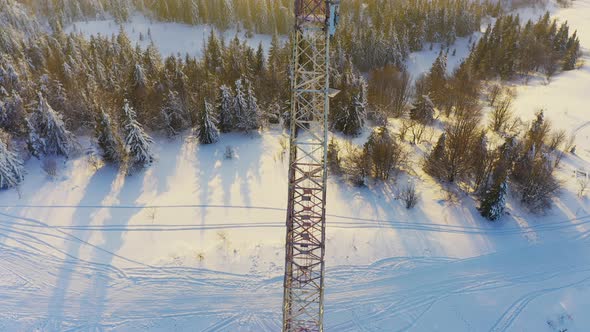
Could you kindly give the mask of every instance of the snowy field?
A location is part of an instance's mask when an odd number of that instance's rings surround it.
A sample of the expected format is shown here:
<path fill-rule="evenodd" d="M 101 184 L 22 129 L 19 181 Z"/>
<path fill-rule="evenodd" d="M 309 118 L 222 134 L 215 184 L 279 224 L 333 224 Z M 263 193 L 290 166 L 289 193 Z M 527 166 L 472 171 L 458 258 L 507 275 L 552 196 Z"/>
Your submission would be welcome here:
<path fill-rule="evenodd" d="M 0 331 L 280 331 L 283 274 L 287 164 L 280 144 L 285 134 L 275 127 L 256 136 L 226 135 L 214 146 L 200 146 L 189 134 L 175 140 L 156 139 L 157 162 L 144 173 L 127 178 L 110 167 L 95 169 L 85 156 L 65 162 L 56 178 L 48 179 L 37 160 L 27 162 L 28 175 L 20 191 L 0 192 Z M 590 120 L 587 98 L 589 90 L 590 0 L 579 0 L 569 9 L 553 9 L 554 13 L 579 31 L 587 65 L 581 69 L 554 77 L 548 86 L 536 81 L 519 87 L 515 110 L 529 120 L 537 107 L 547 107 L 546 115 L 558 127 L 577 134 L 578 153 L 564 159 L 559 175 L 565 189 L 545 216 L 531 216 L 512 200 L 508 205 L 509 214 L 496 224 L 481 219 L 473 200 L 465 195 L 450 203 L 439 185 L 421 173 L 419 164 L 414 165 L 421 202 L 409 212 L 396 197 L 405 177 L 395 184 L 359 189 L 332 177 L 328 192 L 327 268 L 325 321 L 326 331 L 477 331 L 590 332 L 590 197 L 578 198 L 573 169 L 590 169 Z M 126 27 L 134 38 L 149 27 L 155 41 L 164 54 L 199 52 L 206 27 L 151 23 L 135 17 Z M 408 63 L 414 74 L 427 69 L 438 51 L 414 53 Z M 117 25 L 104 22 L 76 23 L 78 31 L 109 34 L 119 31 Z M 226 145 L 236 150 L 234 159 L 223 158 Z M 178 44 L 178 29 L 186 29 L 186 44 Z M 466 53 L 467 41 L 459 40 L 457 55 Z"/>
<path fill-rule="evenodd" d="M 87 37 L 99 34 L 106 36 L 117 35 L 122 27 L 129 37 L 133 44 L 137 43 L 144 48 L 146 47 L 153 41 L 160 51 L 163 56 L 167 56 L 180 54 L 181 56 L 188 55 L 200 57 L 202 54 L 204 43 L 210 34 L 212 27 L 208 25 L 199 25 L 195 26 L 184 24 L 169 22 L 162 22 L 152 21 L 148 18 L 140 14 L 135 13 L 129 21 L 120 25 L 113 20 L 99 20 L 79 22 L 68 26 L 63 30 L 67 33 L 76 32 L 81 33 Z M 237 35 L 241 40 L 245 40 L 250 47 L 257 48 L 261 42 L 264 48 L 267 52 L 270 47 L 272 36 L 268 35 L 254 34 L 251 38 L 246 38 L 244 29 L 239 32 L 235 29 L 230 29 L 223 33 L 226 43 Z"/>

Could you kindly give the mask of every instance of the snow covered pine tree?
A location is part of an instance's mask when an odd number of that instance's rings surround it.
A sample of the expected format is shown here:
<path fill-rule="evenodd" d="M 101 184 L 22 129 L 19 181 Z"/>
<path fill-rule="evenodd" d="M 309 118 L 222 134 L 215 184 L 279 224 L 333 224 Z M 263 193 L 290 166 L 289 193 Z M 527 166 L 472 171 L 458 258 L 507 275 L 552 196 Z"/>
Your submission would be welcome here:
<path fill-rule="evenodd" d="M 199 124 L 197 135 L 201 144 L 209 144 L 216 143 L 219 138 L 219 131 L 216 126 L 216 120 L 212 114 L 212 106 L 206 100 L 204 103 L 204 108 L 200 115 Z"/>
<path fill-rule="evenodd" d="M 0 190 L 7 189 L 15 187 L 22 182 L 24 178 L 24 174 L 23 163 L 17 156 L 14 152 L 10 151 L 5 143 L 4 143 L 0 137 Z"/>
<path fill-rule="evenodd" d="M 39 157 L 42 155 L 59 155 L 69 157 L 79 149 L 79 145 L 74 135 L 67 130 L 60 114 L 53 110 L 41 93 L 38 96 L 39 100 L 37 108 L 33 112 L 27 120 L 27 124 L 29 131 L 29 136 L 28 145 L 29 149 L 34 156 Z"/>
<path fill-rule="evenodd" d="M 257 130 L 259 127 L 259 111 L 256 98 L 252 89 L 251 84 L 247 81 L 242 79 L 236 80 L 236 94 L 234 100 L 235 120 L 235 126 L 238 131 L 249 132 L 253 130 Z M 246 84 L 246 88 L 244 88 L 244 84 Z"/>
<path fill-rule="evenodd" d="M 217 114 L 219 114 L 219 128 L 223 133 L 227 133 L 233 130 L 235 117 L 234 113 L 233 102 L 234 97 L 230 87 L 223 85 L 220 88 L 220 94 L 219 98 L 217 102 Z"/>
<path fill-rule="evenodd" d="M 496 184 L 486 192 L 483 196 L 481 204 L 478 210 L 479 210 L 482 216 L 491 221 L 494 221 L 500 218 L 504 213 L 506 201 L 507 184 L 505 180 Z"/>
<path fill-rule="evenodd" d="M 410 111 L 410 118 L 423 124 L 428 125 L 432 124 L 434 121 L 434 104 L 429 97 L 425 95 L 420 95 L 417 99 Z"/>
<path fill-rule="evenodd" d="M 103 110 L 102 110 L 96 121 L 96 136 L 99 146 L 103 152 L 102 155 L 104 161 L 110 163 L 118 164 L 124 159 L 124 151 L 122 141 L 119 135 L 114 129 L 110 116 Z"/>
<path fill-rule="evenodd" d="M 123 119 L 125 139 L 125 149 L 129 156 L 129 170 L 132 172 L 146 167 L 153 162 L 154 158 L 151 149 L 152 139 L 144 130 L 141 125 L 136 119 L 136 113 L 125 99 L 123 110 Z"/>

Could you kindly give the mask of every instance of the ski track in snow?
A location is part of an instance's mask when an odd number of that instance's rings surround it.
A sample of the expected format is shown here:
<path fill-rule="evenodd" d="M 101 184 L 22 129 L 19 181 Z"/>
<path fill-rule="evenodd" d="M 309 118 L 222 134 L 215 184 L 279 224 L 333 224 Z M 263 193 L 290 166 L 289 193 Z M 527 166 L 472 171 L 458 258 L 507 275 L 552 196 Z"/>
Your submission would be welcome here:
<path fill-rule="evenodd" d="M 328 271 L 328 283 L 333 285 L 327 293 L 327 311 L 335 315 L 351 313 L 350 320 L 329 326 L 329 331 L 359 331 L 368 326 L 388 326 L 392 320 L 406 322 L 398 331 L 409 331 L 438 303 L 450 297 L 481 292 L 490 292 L 507 287 L 520 288 L 530 284 L 545 285 L 547 281 L 558 279 L 557 285 L 529 291 L 516 300 L 500 317 L 490 331 L 507 331 L 530 302 L 553 291 L 588 283 L 590 279 L 590 261 L 576 267 L 557 265 L 548 270 L 535 265 L 539 272 L 530 269 L 497 271 L 469 271 L 477 262 L 495 256 L 511 256 L 509 252 L 487 255 L 468 259 L 424 258 L 414 257 L 385 260 L 366 267 L 336 267 Z M 201 331 L 229 331 L 238 329 L 246 320 L 249 327 L 255 326 L 260 332 L 277 330 L 282 278 L 267 279 L 253 275 L 238 275 L 191 268 L 176 268 L 151 266 L 109 253 L 121 259 L 135 263 L 139 267 L 122 269 L 69 257 L 65 263 L 72 266 L 72 279 L 81 280 L 91 275 L 98 275 L 107 280 L 110 297 L 105 299 L 114 306 L 107 317 L 97 319 L 96 326 L 90 326 L 79 317 L 64 317 L 64 322 L 45 322 L 42 331 L 57 331 L 67 326 L 67 330 L 80 331 L 91 329 L 126 329 L 140 322 L 170 319 L 186 319 L 208 317 L 216 322 Z M 18 228 L 28 225 L 21 223 L 12 228 L 0 227 L 0 237 L 8 238 L 23 246 L 16 248 L 0 243 L 0 267 L 13 273 L 20 282 L 15 282 L 14 287 L 2 287 L 3 305 L 16 306 L 22 298 L 33 297 L 37 304 L 49 305 L 50 294 L 43 294 L 53 286 L 33 278 L 24 276 L 36 262 L 43 262 L 44 270 L 57 271 L 64 262 L 57 256 L 46 255 L 48 251 L 65 252 L 40 239 L 38 235 L 53 235 L 49 233 Z M 74 241 L 103 250 L 61 229 L 30 218 L 15 217 L 64 240 Z M 588 251 L 588 242 L 584 236 L 579 236 L 566 245 L 574 247 L 581 245 Z M 559 282 L 561 276 L 582 274 L 576 282 Z M 34 306 L 19 313 L 21 318 L 37 313 L 39 308 Z M 550 227 L 554 229 L 568 226 L 567 221 L 536 227 Z M 426 276 L 432 276 L 413 285 L 404 286 L 412 277 L 422 279 Z M 66 302 L 64 312 L 76 312 L 76 307 Z M 119 308 L 142 308 L 129 314 Z M 68 293 L 83 297 L 79 288 Z M 370 312 L 358 312 L 359 308 L 370 308 Z M 169 307 L 174 307 L 173 313 L 166 313 Z M 453 269 L 447 270 L 447 264 L 455 265 Z M 248 303 L 248 309 L 244 312 L 243 303 Z M 441 271 L 452 271 L 448 276 Z M 33 243 L 45 249 L 34 248 Z M 12 217 L 5 213 L 0 213 L 5 217 Z"/>
<path fill-rule="evenodd" d="M 449 297 L 484 292 L 490 292 L 509 287 L 520 289 L 531 284 L 545 285 L 547 281 L 557 280 L 557 285 L 527 292 L 516 300 L 500 317 L 490 331 L 506 331 L 531 301 L 553 291 L 588 283 L 590 279 L 590 262 L 585 258 L 585 265 L 558 264 L 550 268 L 537 266 L 538 271 L 525 269 L 477 272 L 479 262 L 495 256 L 510 256 L 510 252 L 454 261 L 432 259 L 424 266 L 397 275 L 391 265 L 362 267 L 355 271 L 348 267 L 330 268 L 327 283 L 332 284 L 327 295 L 327 311 L 335 315 L 352 311 L 353 316 L 350 321 L 330 326 L 329 331 L 358 331 L 359 327 L 384 322 L 397 318 L 406 318 L 411 321 L 397 331 L 406 331 L 413 327 L 435 304 Z M 136 308 L 137 312 L 125 314 L 117 312 L 117 308 L 112 309 L 112 314 L 98 327 L 105 328 L 115 328 L 137 321 L 172 318 L 212 316 L 218 321 L 202 331 L 232 330 L 247 315 L 260 315 L 267 317 L 279 317 L 277 310 L 272 304 L 280 302 L 281 294 L 281 278 L 265 279 L 254 276 L 239 276 L 187 268 L 174 269 L 146 268 L 135 268 L 122 271 L 88 262 L 76 262 L 78 268 L 75 272 L 82 275 L 91 272 L 109 276 L 112 297 L 108 299 L 117 307 Z M 27 296 L 43 299 L 47 285 L 36 285 L 34 281 L 18 274 L 19 268 L 26 269 L 31 267 L 20 265 L 40 259 L 46 263 L 48 270 L 57 269 L 61 260 L 44 255 L 41 251 L 34 252 L 2 245 L 1 258 L 3 267 L 7 267 L 25 281 L 20 287 L 3 289 L 3 305 L 17 305 L 18 300 Z M 577 240 L 563 247 L 575 249 L 588 248 L 588 241 Z M 356 308 L 377 308 L 384 303 L 390 303 L 385 307 L 367 314 L 356 312 Z M 260 331 L 274 331 L 262 321 L 260 316 L 256 325 Z M 579 280 L 573 282 L 559 282 L 563 275 L 575 275 Z M 455 265 L 450 275 L 436 273 L 446 269 L 445 264 Z M 408 285 L 411 276 L 421 279 L 414 285 Z M 35 314 L 35 308 L 30 312 L 24 307 L 20 315 Z M 174 314 L 167 314 L 161 311 L 175 306 Z M 71 330 L 86 330 L 86 325 L 73 326 Z M 235 314 L 242 311 L 244 302 L 249 304 L 245 314 Z M 178 274 L 194 276 L 191 278 L 178 278 Z"/>
<path fill-rule="evenodd" d="M 569 219 L 530 226 L 516 227 L 505 227 L 498 229 L 491 227 L 464 226 L 419 222 L 406 222 L 355 217 L 330 214 L 325 214 L 329 218 L 349 220 L 351 222 L 338 222 L 330 219 L 326 225 L 330 228 L 339 228 L 346 229 L 389 228 L 397 230 L 409 230 L 431 232 L 467 234 L 512 235 L 561 230 L 590 224 L 590 215 L 584 215 Z M 152 224 L 138 225 L 119 225 L 113 224 L 97 226 L 52 226 L 40 221 L 0 212 L 0 216 L 8 218 L 26 221 L 33 224 L 25 224 L 9 220 L 3 221 L 7 225 L 63 230 L 96 231 L 109 232 L 169 232 L 195 230 L 212 230 L 250 228 L 281 228 L 285 227 L 282 221 L 272 222 L 250 222 L 228 223 L 205 225 L 156 225 Z M 118 209 L 164 209 L 187 208 L 212 208 L 235 209 L 265 210 L 285 212 L 285 209 L 269 207 L 209 205 L 168 205 L 164 206 L 154 205 L 139 205 L 135 206 L 125 205 L 77 206 L 46 206 L 18 205 L 12 206 L 0 205 L 0 208 L 44 208 L 93 209 L 97 208 Z"/>

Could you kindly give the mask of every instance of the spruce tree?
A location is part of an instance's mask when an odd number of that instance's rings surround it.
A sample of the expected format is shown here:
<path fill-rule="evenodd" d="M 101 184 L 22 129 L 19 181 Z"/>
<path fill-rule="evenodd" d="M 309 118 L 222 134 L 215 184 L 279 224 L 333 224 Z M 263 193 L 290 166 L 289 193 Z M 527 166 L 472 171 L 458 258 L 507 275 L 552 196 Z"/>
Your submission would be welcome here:
<path fill-rule="evenodd" d="M 576 65 L 580 52 L 580 43 L 576 31 L 567 42 L 564 56 L 563 61 L 562 69 L 566 71 L 575 69 Z"/>
<path fill-rule="evenodd" d="M 445 102 L 447 98 L 447 56 L 441 50 L 441 52 L 433 64 L 427 76 L 427 86 L 428 92 L 431 97 L 432 101 L 436 106 L 440 107 L 444 106 Z"/>
<path fill-rule="evenodd" d="M 124 158 L 124 149 L 122 141 L 119 135 L 115 129 L 110 117 L 104 110 L 102 110 L 96 120 L 95 133 L 98 144 L 102 151 L 103 160 L 108 163 L 112 163 L 116 164 L 122 162 Z"/>
<path fill-rule="evenodd" d="M 0 190 L 12 188 L 18 186 L 24 179 L 24 171 L 23 162 L 19 159 L 17 155 L 8 148 L 6 143 L 5 143 L 0 136 Z"/>
<path fill-rule="evenodd" d="M 235 117 L 233 104 L 234 102 L 234 97 L 230 87 L 223 85 L 220 87 L 219 96 L 217 102 L 217 113 L 219 117 L 219 128 L 221 132 L 226 133 L 230 132 L 234 129 Z"/>
<path fill-rule="evenodd" d="M 506 204 L 507 182 L 505 181 L 499 181 L 486 191 L 482 198 L 480 206 L 478 209 L 481 215 L 485 218 L 491 221 L 494 221 L 500 218 L 504 213 L 505 208 Z"/>
<path fill-rule="evenodd" d="M 137 116 L 134 110 L 125 99 L 123 110 L 123 129 L 125 136 L 125 149 L 129 157 L 130 170 L 132 171 L 144 168 L 153 162 L 154 157 L 151 148 L 153 141 L 151 137 L 147 134 L 137 120 L 136 121 Z"/>
<path fill-rule="evenodd" d="M 443 179 L 445 171 L 446 149 L 446 135 L 444 132 L 439 138 L 435 147 L 425 160 L 424 171 L 430 175 L 438 179 Z"/>
<path fill-rule="evenodd" d="M 11 95 L 3 96 L 0 91 L 0 128 L 13 135 L 20 136 L 26 132 L 25 123 L 25 116 L 26 114 L 24 102 L 17 92 L 13 91 Z M 3 102 L 1 98 L 5 99 Z"/>
<path fill-rule="evenodd" d="M 355 107 L 355 105 L 344 105 L 336 112 L 333 127 L 336 130 L 341 132 L 346 135 L 351 136 L 358 136 L 361 132 L 365 122 L 366 116 L 362 107 Z"/>
<path fill-rule="evenodd" d="M 217 142 L 219 138 L 219 131 L 216 125 L 216 120 L 212 113 L 214 108 L 206 100 L 204 103 L 204 108 L 200 115 L 199 123 L 199 127 L 197 133 L 198 138 L 201 144 L 212 144 Z"/>
<path fill-rule="evenodd" d="M 410 110 L 410 117 L 411 119 L 427 125 L 432 124 L 434 120 L 434 105 L 428 96 L 424 95 L 420 95 L 417 99 L 413 106 Z"/>
<path fill-rule="evenodd" d="M 244 87 L 244 81 L 241 79 L 236 82 L 236 94 L 234 100 L 234 109 L 236 122 L 235 123 L 235 128 L 240 131 L 249 132 L 259 128 L 259 111 L 256 97 L 255 96 L 250 83 L 246 81 L 246 87 Z"/>
<path fill-rule="evenodd" d="M 162 121 L 162 127 L 167 133 L 170 137 L 178 135 L 181 131 L 189 127 L 189 121 L 188 117 L 185 112 L 182 102 L 177 92 L 170 90 L 168 94 L 161 109 L 160 114 Z"/>
<path fill-rule="evenodd" d="M 204 56 L 204 63 L 207 70 L 211 73 L 217 73 L 222 67 L 222 52 L 223 46 L 217 37 L 215 29 L 211 29 L 211 32 L 205 47 Z"/>
<path fill-rule="evenodd" d="M 41 155 L 59 155 L 68 157 L 78 150 L 79 146 L 74 135 L 67 130 L 60 114 L 54 111 L 40 92 L 38 95 L 39 101 L 37 107 L 27 120 L 29 135 L 28 145 L 32 154 L 37 157 Z"/>

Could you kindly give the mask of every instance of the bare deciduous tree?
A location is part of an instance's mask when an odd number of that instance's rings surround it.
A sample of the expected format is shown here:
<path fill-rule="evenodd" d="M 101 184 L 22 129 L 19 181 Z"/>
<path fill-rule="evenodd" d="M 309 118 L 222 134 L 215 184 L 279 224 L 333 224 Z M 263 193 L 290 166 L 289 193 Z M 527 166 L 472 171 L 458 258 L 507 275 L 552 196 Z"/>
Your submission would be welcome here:
<path fill-rule="evenodd" d="M 512 117 L 512 97 L 507 96 L 502 99 L 494 103 L 493 109 L 491 113 L 490 126 L 493 131 L 497 132 L 501 132 L 505 130 L 509 123 Z"/>
<path fill-rule="evenodd" d="M 378 110 L 395 117 L 401 117 L 408 104 L 412 92 L 411 85 L 411 78 L 409 73 L 404 69 L 400 70 L 394 66 L 389 65 L 383 68 L 371 71 L 369 85 L 369 103 Z"/>

